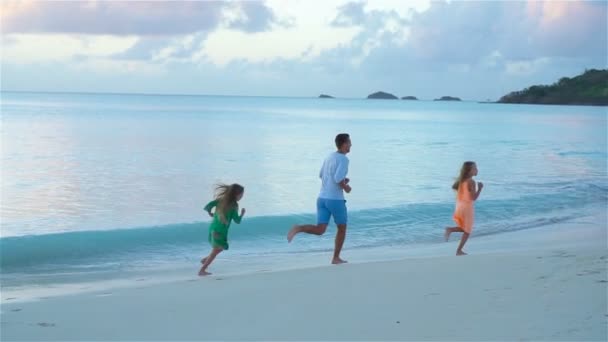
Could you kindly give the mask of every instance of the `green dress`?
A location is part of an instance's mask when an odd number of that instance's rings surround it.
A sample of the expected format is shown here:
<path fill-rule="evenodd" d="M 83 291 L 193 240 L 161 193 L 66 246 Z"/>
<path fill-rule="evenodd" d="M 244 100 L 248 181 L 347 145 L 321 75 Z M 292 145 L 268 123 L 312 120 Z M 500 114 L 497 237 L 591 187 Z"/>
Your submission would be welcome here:
<path fill-rule="evenodd" d="M 222 222 L 216 209 L 214 214 L 213 219 L 209 227 L 209 233 L 208 238 L 209 242 L 213 248 L 221 248 L 225 250 L 229 249 L 229 247 L 227 239 L 228 231 L 231 221 L 233 221 L 240 225 L 242 217 L 238 215 L 238 205 L 225 212 L 226 218 L 226 225 Z M 210 212 L 212 208 L 217 207 L 218 201 L 214 200 L 207 204 L 204 208 L 205 211 Z"/>

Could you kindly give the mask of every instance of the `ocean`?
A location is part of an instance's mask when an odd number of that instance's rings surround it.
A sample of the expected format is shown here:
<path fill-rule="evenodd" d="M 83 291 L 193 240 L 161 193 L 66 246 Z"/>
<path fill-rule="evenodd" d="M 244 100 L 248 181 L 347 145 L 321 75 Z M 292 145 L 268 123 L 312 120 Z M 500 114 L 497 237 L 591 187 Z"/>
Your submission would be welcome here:
<path fill-rule="evenodd" d="M 221 254 L 211 267 L 211 272 L 250 272 L 329 263 L 335 230 L 332 224 L 323 237 L 298 235 L 290 245 L 285 236 L 292 225 L 315 222 L 315 204 L 320 185 L 318 172 L 324 158 L 335 149 L 333 140 L 337 133 L 350 133 L 352 141 L 349 176 L 353 190 L 347 197 L 349 225 L 343 256 L 349 260 L 349 251 L 371 250 L 379 261 L 393 251 L 442 244 L 443 228 L 451 224 L 455 193 L 450 188 L 464 160 L 476 160 L 484 188 L 476 207 L 476 223 L 469 247 L 477 237 L 523 231 L 577 219 L 599 211 L 605 216 L 608 199 L 607 152 L 607 107 L 597 107 L 388 100 L 211 96 L 2 92 L 1 97 L 1 158 L 0 261 L 3 291 L 156 275 L 157 279 L 177 269 L 195 276 L 200 258 L 209 252 L 207 233 L 209 218 L 202 208 L 212 197 L 215 183 L 242 183 L 246 192 L 239 205 L 248 211 L 241 225 L 231 224 L 229 250 Z"/>

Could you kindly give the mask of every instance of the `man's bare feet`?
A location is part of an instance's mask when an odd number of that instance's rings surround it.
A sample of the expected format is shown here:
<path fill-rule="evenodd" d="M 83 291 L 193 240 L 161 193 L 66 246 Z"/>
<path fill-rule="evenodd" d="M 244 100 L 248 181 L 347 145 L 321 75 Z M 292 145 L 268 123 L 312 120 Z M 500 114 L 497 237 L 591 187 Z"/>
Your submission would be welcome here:
<path fill-rule="evenodd" d="M 206 271 L 200 270 L 202 271 L 199 271 L 198 275 L 201 276 L 207 276 L 213 274 L 211 273 Z"/>
<path fill-rule="evenodd" d="M 449 240 L 450 235 L 451 233 L 450 228 L 445 228 L 445 230 L 444 237 L 446 242 L 450 241 Z"/>
<path fill-rule="evenodd" d="M 207 259 L 207 257 L 205 257 L 201 259 L 200 263 L 203 264 L 204 264 Z"/>
<path fill-rule="evenodd" d="M 340 258 L 335 258 L 332 260 L 332 264 L 336 265 L 339 264 L 347 263 L 347 261 Z"/>
<path fill-rule="evenodd" d="M 468 255 L 468 254 L 462 251 L 457 251 L 456 254 L 457 256 L 461 256 Z"/>
<path fill-rule="evenodd" d="M 288 233 L 287 238 L 288 243 L 289 243 L 293 240 L 294 236 L 298 233 L 298 226 L 296 225 L 294 225 Z"/>

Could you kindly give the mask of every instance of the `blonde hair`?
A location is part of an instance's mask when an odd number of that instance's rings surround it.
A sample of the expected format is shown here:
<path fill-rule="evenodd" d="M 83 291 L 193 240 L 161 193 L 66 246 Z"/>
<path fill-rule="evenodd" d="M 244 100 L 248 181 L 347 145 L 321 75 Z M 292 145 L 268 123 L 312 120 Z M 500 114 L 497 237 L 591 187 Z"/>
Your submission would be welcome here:
<path fill-rule="evenodd" d="M 236 183 L 231 185 L 221 184 L 216 185 L 215 192 L 215 198 L 218 202 L 216 209 L 216 211 L 222 223 L 227 224 L 226 213 L 232 209 L 238 207 L 237 200 L 238 196 L 244 193 L 244 187 Z"/>
<path fill-rule="evenodd" d="M 468 161 L 464 162 L 461 168 L 460 173 L 458 177 L 454 183 L 452 187 L 454 190 L 458 190 L 459 187 L 462 182 L 463 181 L 472 177 L 471 173 L 474 166 L 475 166 L 475 162 L 471 161 Z"/>

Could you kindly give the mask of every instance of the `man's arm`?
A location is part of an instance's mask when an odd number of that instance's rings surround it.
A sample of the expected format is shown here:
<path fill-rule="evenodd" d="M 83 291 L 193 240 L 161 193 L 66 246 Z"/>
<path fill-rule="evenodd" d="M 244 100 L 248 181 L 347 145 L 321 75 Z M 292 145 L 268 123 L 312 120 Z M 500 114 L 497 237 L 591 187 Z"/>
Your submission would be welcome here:
<path fill-rule="evenodd" d="M 349 193 L 353 189 L 348 185 L 349 181 L 349 180 L 346 176 L 348 172 L 348 159 L 344 158 L 344 159 L 339 161 L 334 176 L 334 180 L 345 192 Z"/>

